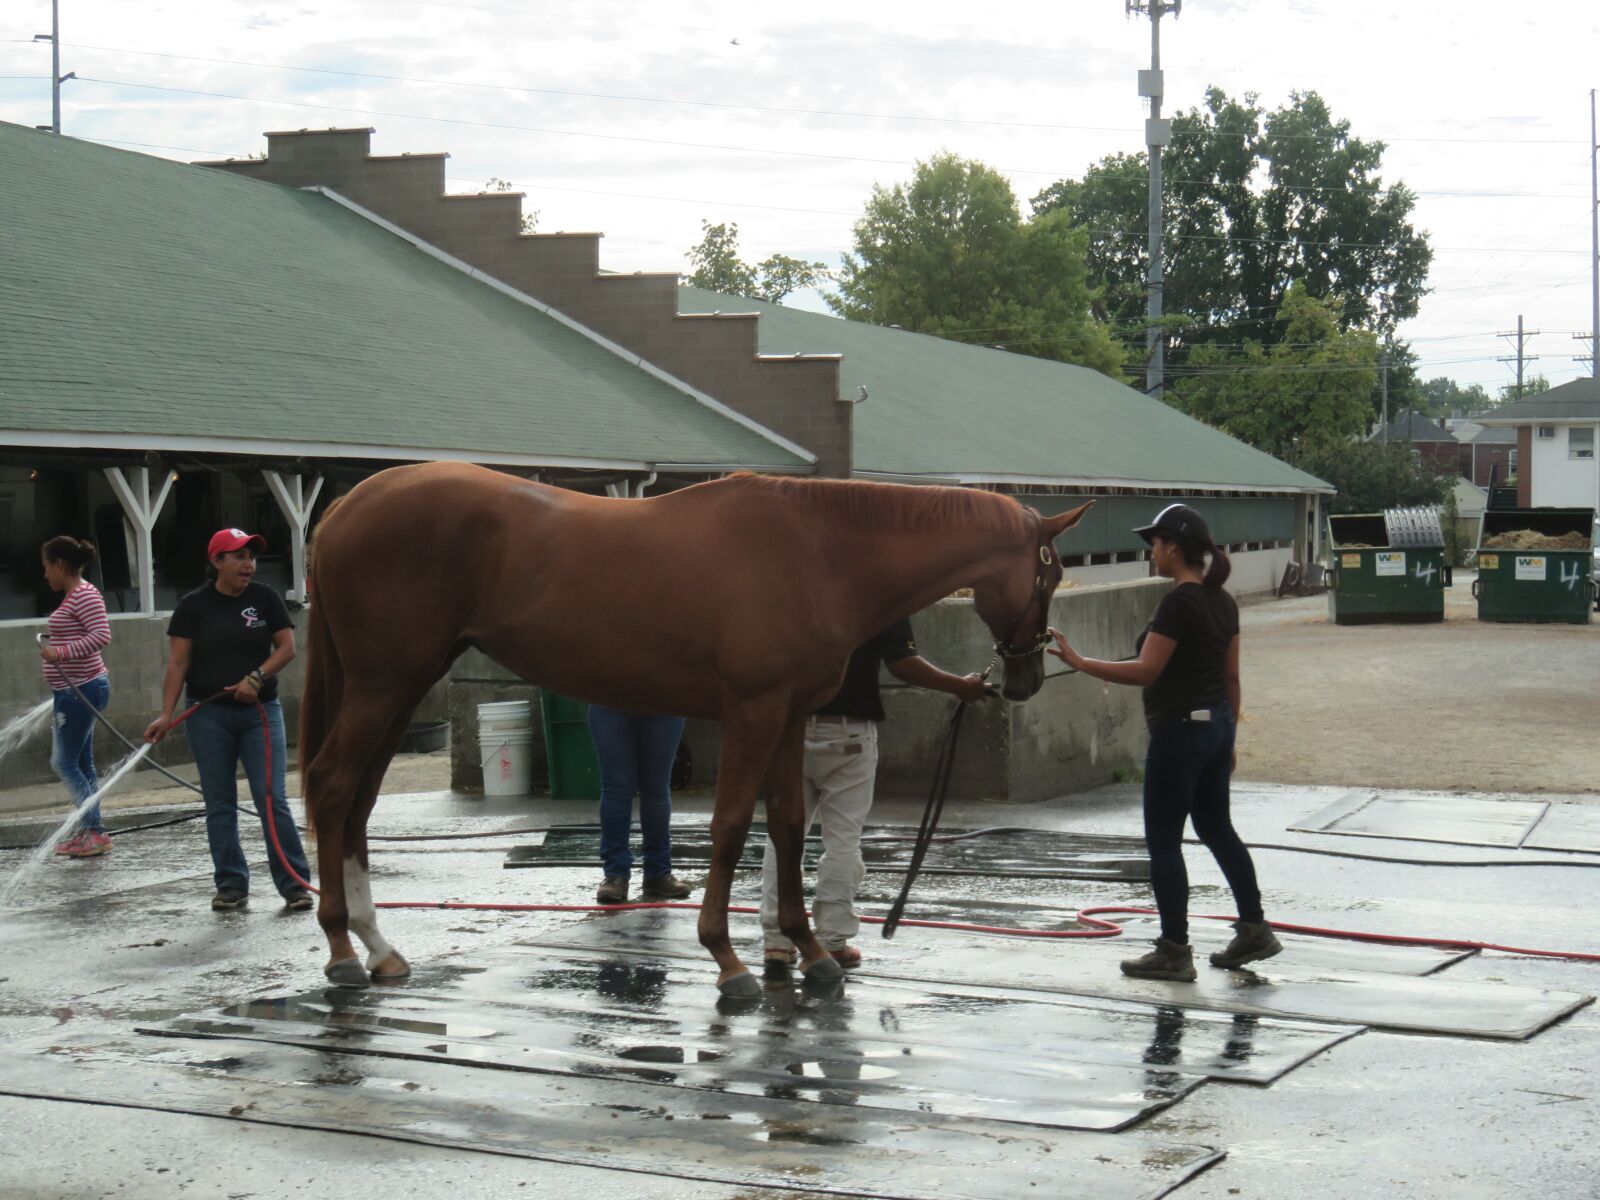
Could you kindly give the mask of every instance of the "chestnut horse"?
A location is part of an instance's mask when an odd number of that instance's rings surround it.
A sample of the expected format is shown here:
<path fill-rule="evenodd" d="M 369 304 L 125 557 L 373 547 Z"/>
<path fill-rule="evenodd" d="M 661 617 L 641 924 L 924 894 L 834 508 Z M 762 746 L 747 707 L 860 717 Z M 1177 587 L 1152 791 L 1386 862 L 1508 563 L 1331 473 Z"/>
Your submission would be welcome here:
<path fill-rule="evenodd" d="M 593 704 L 718 720 L 723 734 L 712 829 L 713 855 L 699 922 L 699 939 L 720 965 L 719 986 L 726 995 L 759 994 L 760 988 L 730 944 L 726 913 L 732 880 L 762 787 L 778 866 L 781 929 L 798 947 L 809 978 L 831 977 L 838 967 L 811 933 L 801 894 L 803 722 L 837 690 L 851 651 L 881 629 L 962 587 L 969 587 L 1005 661 L 1002 695 L 1023 702 L 1041 687 L 1049 604 L 1062 570 L 1052 544 L 1089 506 L 1049 519 L 1005 496 L 963 489 L 737 475 L 644 500 L 600 499 L 469 465 L 437 463 L 389 469 L 361 483 L 327 513 L 317 530 L 300 748 L 307 813 L 316 833 L 321 892 L 319 919 L 330 945 L 329 979 L 348 985 L 405 977 L 410 965 L 379 933 L 369 882 L 366 828 L 383 777 L 419 701 L 465 649 L 475 647 L 530 682 Z M 370 952 L 364 969 L 349 937 L 352 928 Z"/>

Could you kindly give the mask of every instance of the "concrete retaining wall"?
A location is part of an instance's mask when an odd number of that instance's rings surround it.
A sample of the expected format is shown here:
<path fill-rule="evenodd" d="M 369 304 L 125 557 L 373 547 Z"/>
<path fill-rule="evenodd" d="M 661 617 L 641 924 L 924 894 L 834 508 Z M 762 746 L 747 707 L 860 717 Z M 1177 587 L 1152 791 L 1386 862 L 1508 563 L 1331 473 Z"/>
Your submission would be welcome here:
<path fill-rule="evenodd" d="M 111 616 L 112 642 L 104 653 L 111 682 L 111 696 L 105 715 L 126 735 L 136 741 L 159 710 L 168 648 L 165 630 L 170 614 Z M 0 622 L 0 724 L 52 695 L 41 677 L 35 635 L 45 629 L 44 620 Z M 56 778 L 50 764 L 51 739 L 48 724 L 41 734 L 0 761 L 0 788 L 48 782 Z M 297 738 L 303 660 L 296 659 L 281 678 L 280 691 L 291 745 Z M 128 750 L 97 723 L 95 746 L 96 765 L 104 769 L 120 761 Z M 186 739 L 174 735 L 154 751 L 155 761 L 168 765 L 190 761 Z"/>
<path fill-rule="evenodd" d="M 165 632 L 170 613 L 153 615 L 111 615 L 113 641 L 104 653 L 111 682 L 111 697 L 105 714 L 123 734 L 137 741 L 159 709 L 168 648 Z M 52 695 L 41 675 L 35 635 L 46 628 L 43 620 L 0 621 L 0 726 Z M 56 777 L 50 765 L 51 739 L 48 724 L 39 735 L 0 760 L 0 789 L 53 781 Z M 284 709 L 287 736 L 291 748 L 298 743 L 300 698 L 305 660 L 302 644 L 301 653 L 280 678 L 279 697 Z M 107 767 L 119 762 L 128 750 L 97 723 L 95 747 L 96 766 Z M 167 765 L 191 761 L 186 739 L 180 734 L 169 739 L 154 751 L 154 761 Z M 416 715 L 417 721 L 445 719 L 446 685 L 442 682 L 425 698 Z M 305 613 L 296 614 L 296 625 L 303 628 Z"/>
<path fill-rule="evenodd" d="M 1057 660 L 1046 657 L 1051 670 L 1039 695 L 1024 705 L 988 702 L 967 713 L 951 788 L 951 798 L 1034 801 L 1110 782 L 1117 769 L 1140 765 L 1146 740 L 1137 689 L 1110 686 L 1064 671 Z M 886 674 L 883 691 L 888 718 L 880 739 L 879 793 L 892 797 L 924 794 L 953 703 L 950 697 L 907 687 Z M 1170 585 L 1162 579 L 1146 579 L 1061 592 L 1052 603 L 1051 621 L 1092 657 L 1123 658 L 1132 654 L 1134 640 Z M 531 699 L 537 709 L 539 691 L 474 650 L 456 662 L 449 679 L 448 704 L 452 730 L 452 786 L 467 791 L 481 790 L 482 775 L 477 753 L 476 704 L 493 700 Z M 967 600 L 949 598 L 913 618 L 920 653 L 939 666 L 958 674 L 982 669 L 992 656 L 991 638 Z M 690 721 L 685 736 L 694 757 L 696 785 L 714 781 L 719 739 L 715 723 Z M 549 774 L 546 750 L 535 732 L 533 787 L 542 791 Z"/>

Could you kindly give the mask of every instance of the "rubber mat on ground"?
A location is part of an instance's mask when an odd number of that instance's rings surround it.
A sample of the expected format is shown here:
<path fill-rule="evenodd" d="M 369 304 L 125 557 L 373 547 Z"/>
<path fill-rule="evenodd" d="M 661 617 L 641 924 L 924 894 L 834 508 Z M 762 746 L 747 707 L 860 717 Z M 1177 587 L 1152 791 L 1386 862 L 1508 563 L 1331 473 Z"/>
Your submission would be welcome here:
<path fill-rule="evenodd" d="M 683 959 L 520 947 L 473 957 L 474 967 L 437 967 L 401 990 L 333 991 L 255 1000 L 166 1022 L 143 1032 L 270 1041 L 341 1052 L 453 1061 L 472 1066 L 638 1081 L 652 1085 L 1106 1131 L 1124 1128 L 1213 1078 L 1265 1084 L 1357 1031 L 1345 1027 L 1185 1013 L 1178 1009 L 922 986 L 863 980 L 820 988 L 784 982 L 753 1004 L 718 1003 L 700 967 Z"/>
<path fill-rule="evenodd" d="M 237 1039 L 205 1041 L 79 1035 L 39 1041 L 0 1052 L 0 1093 L 196 1114 L 278 1126 L 314 1129 L 744 1187 L 901 1200 L 1010 1200 L 1029 1195 L 1088 1200 L 1150 1200 L 1163 1196 L 1222 1157 L 1215 1149 L 1129 1134 L 1112 1135 L 829 1104 L 797 1104 L 784 1098 L 641 1087 L 639 1081 L 466 1069 L 456 1063 L 325 1052 Z"/>
<path fill-rule="evenodd" d="M 1137 980 L 1121 975 L 1116 960 L 1140 949 L 1124 939 L 1042 942 L 994 936 L 905 928 L 892 940 L 866 939 L 863 976 L 1053 992 L 1209 1010 L 1364 1025 L 1394 1030 L 1498 1039 L 1523 1040 L 1593 1000 L 1593 995 L 1492 983 L 1302 965 L 1287 954 L 1235 971 L 1218 970 L 1202 963 L 1195 983 Z M 639 909 L 598 916 L 537 939 L 533 943 L 656 955 L 678 954 L 712 964 L 697 944 L 695 914 L 677 910 Z M 735 916 L 733 929 L 739 946 L 759 948 L 761 935 L 754 918 Z"/>
<path fill-rule="evenodd" d="M 1480 846 L 1520 847 L 1550 806 L 1541 801 L 1500 801 L 1435 795 L 1353 792 L 1289 828 L 1294 831 Z"/>
<path fill-rule="evenodd" d="M 1142 838 L 1011 830 L 983 833 L 950 829 L 929 850 L 922 872 L 931 875 L 998 875 L 1007 877 L 1141 881 L 1149 878 L 1148 860 Z M 503 863 L 506 868 L 598 866 L 598 825 L 555 826 L 541 837 L 513 847 Z M 915 829 L 878 826 L 868 827 L 861 843 L 868 872 L 904 873 L 909 863 Z M 671 835 L 674 867 L 706 868 L 711 860 L 710 832 L 707 825 L 675 825 Z M 759 822 L 751 827 L 740 863 L 741 869 L 760 869 L 766 827 Z M 820 838 L 807 838 L 804 854 L 805 868 L 812 869 L 821 853 Z"/>

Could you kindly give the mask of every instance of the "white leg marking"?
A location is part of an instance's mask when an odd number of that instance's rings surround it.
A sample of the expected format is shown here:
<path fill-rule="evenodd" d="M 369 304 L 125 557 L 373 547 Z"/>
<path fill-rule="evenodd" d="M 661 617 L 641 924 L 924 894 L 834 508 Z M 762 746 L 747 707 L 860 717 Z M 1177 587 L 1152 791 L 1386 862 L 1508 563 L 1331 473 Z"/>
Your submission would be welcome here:
<path fill-rule="evenodd" d="M 367 967 L 369 971 L 393 954 L 393 949 L 378 931 L 375 906 L 372 899 L 369 874 L 356 857 L 346 857 L 344 864 L 345 893 L 349 926 L 368 949 Z"/>

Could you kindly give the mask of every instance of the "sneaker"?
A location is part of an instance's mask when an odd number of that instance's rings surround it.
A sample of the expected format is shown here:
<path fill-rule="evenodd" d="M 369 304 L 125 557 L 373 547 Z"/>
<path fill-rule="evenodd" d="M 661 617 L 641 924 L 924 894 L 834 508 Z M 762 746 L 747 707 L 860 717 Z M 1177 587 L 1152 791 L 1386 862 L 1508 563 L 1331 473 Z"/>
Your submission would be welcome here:
<path fill-rule="evenodd" d="M 602 884 L 597 888 L 596 899 L 597 903 L 604 905 L 621 904 L 626 903 L 628 899 L 629 881 L 627 876 L 608 876 L 604 877 Z"/>
<path fill-rule="evenodd" d="M 297 912 L 311 910 L 314 905 L 314 898 L 310 892 L 301 888 L 293 888 L 284 895 L 285 910 Z"/>
<path fill-rule="evenodd" d="M 232 888 L 220 888 L 211 900 L 211 908 L 215 911 L 232 911 L 245 907 L 248 903 L 248 893 Z"/>
<path fill-rule="evenodd" d="M 860 950 L 853 946 L 847 944 L 841 947 L 830 951 L 831 956 L 845 969 L 854 969 L 860 966 L 862 961 L 862 954 Z"/>
<path fill-rule="evenodd" d="M 73 835 L 57 845 L 54 852 L 56 856 L 76 857 L 83 842 L 84 834 L 80 832 Z"/>
<path fill-rule="evenodd" d="M 647 899 L 679 900 L 689 897 L 693 891 L 693 887 L 677 878 L 674 874 L 670 873 L 645 880 L 642 886 L 641 897 Z"/>
<path fill-rule="evenodd" d="M 102 831 L 86 831 L 73 841 L 74 848 L 66 851 L 71 857 L 82 858 L 101 856 L 109 852 L 112 846 L 111 839 Z"/>
<path fill-rule="evenodd" d="M 1123 960 L 1120 965 L 1122 973 L 1133 978 L 1190 982 L 1197 978 L 1191 945 L 1177 943 L 1163 937 L 1157 939 L 1151 952 L 1136 959 Z"/>
<path fill-rule="evenodd" d="M 1255 922 L 1238 921 L 1234 923 L 1236 934 L 1224 950 L 1212 953 L 1209 957 L 1213 966 L 1226 969 L 1233 969 L 1250 962 L 1272 957 L 1281 952 L 1282 946 L 1267 921 Z"/>

